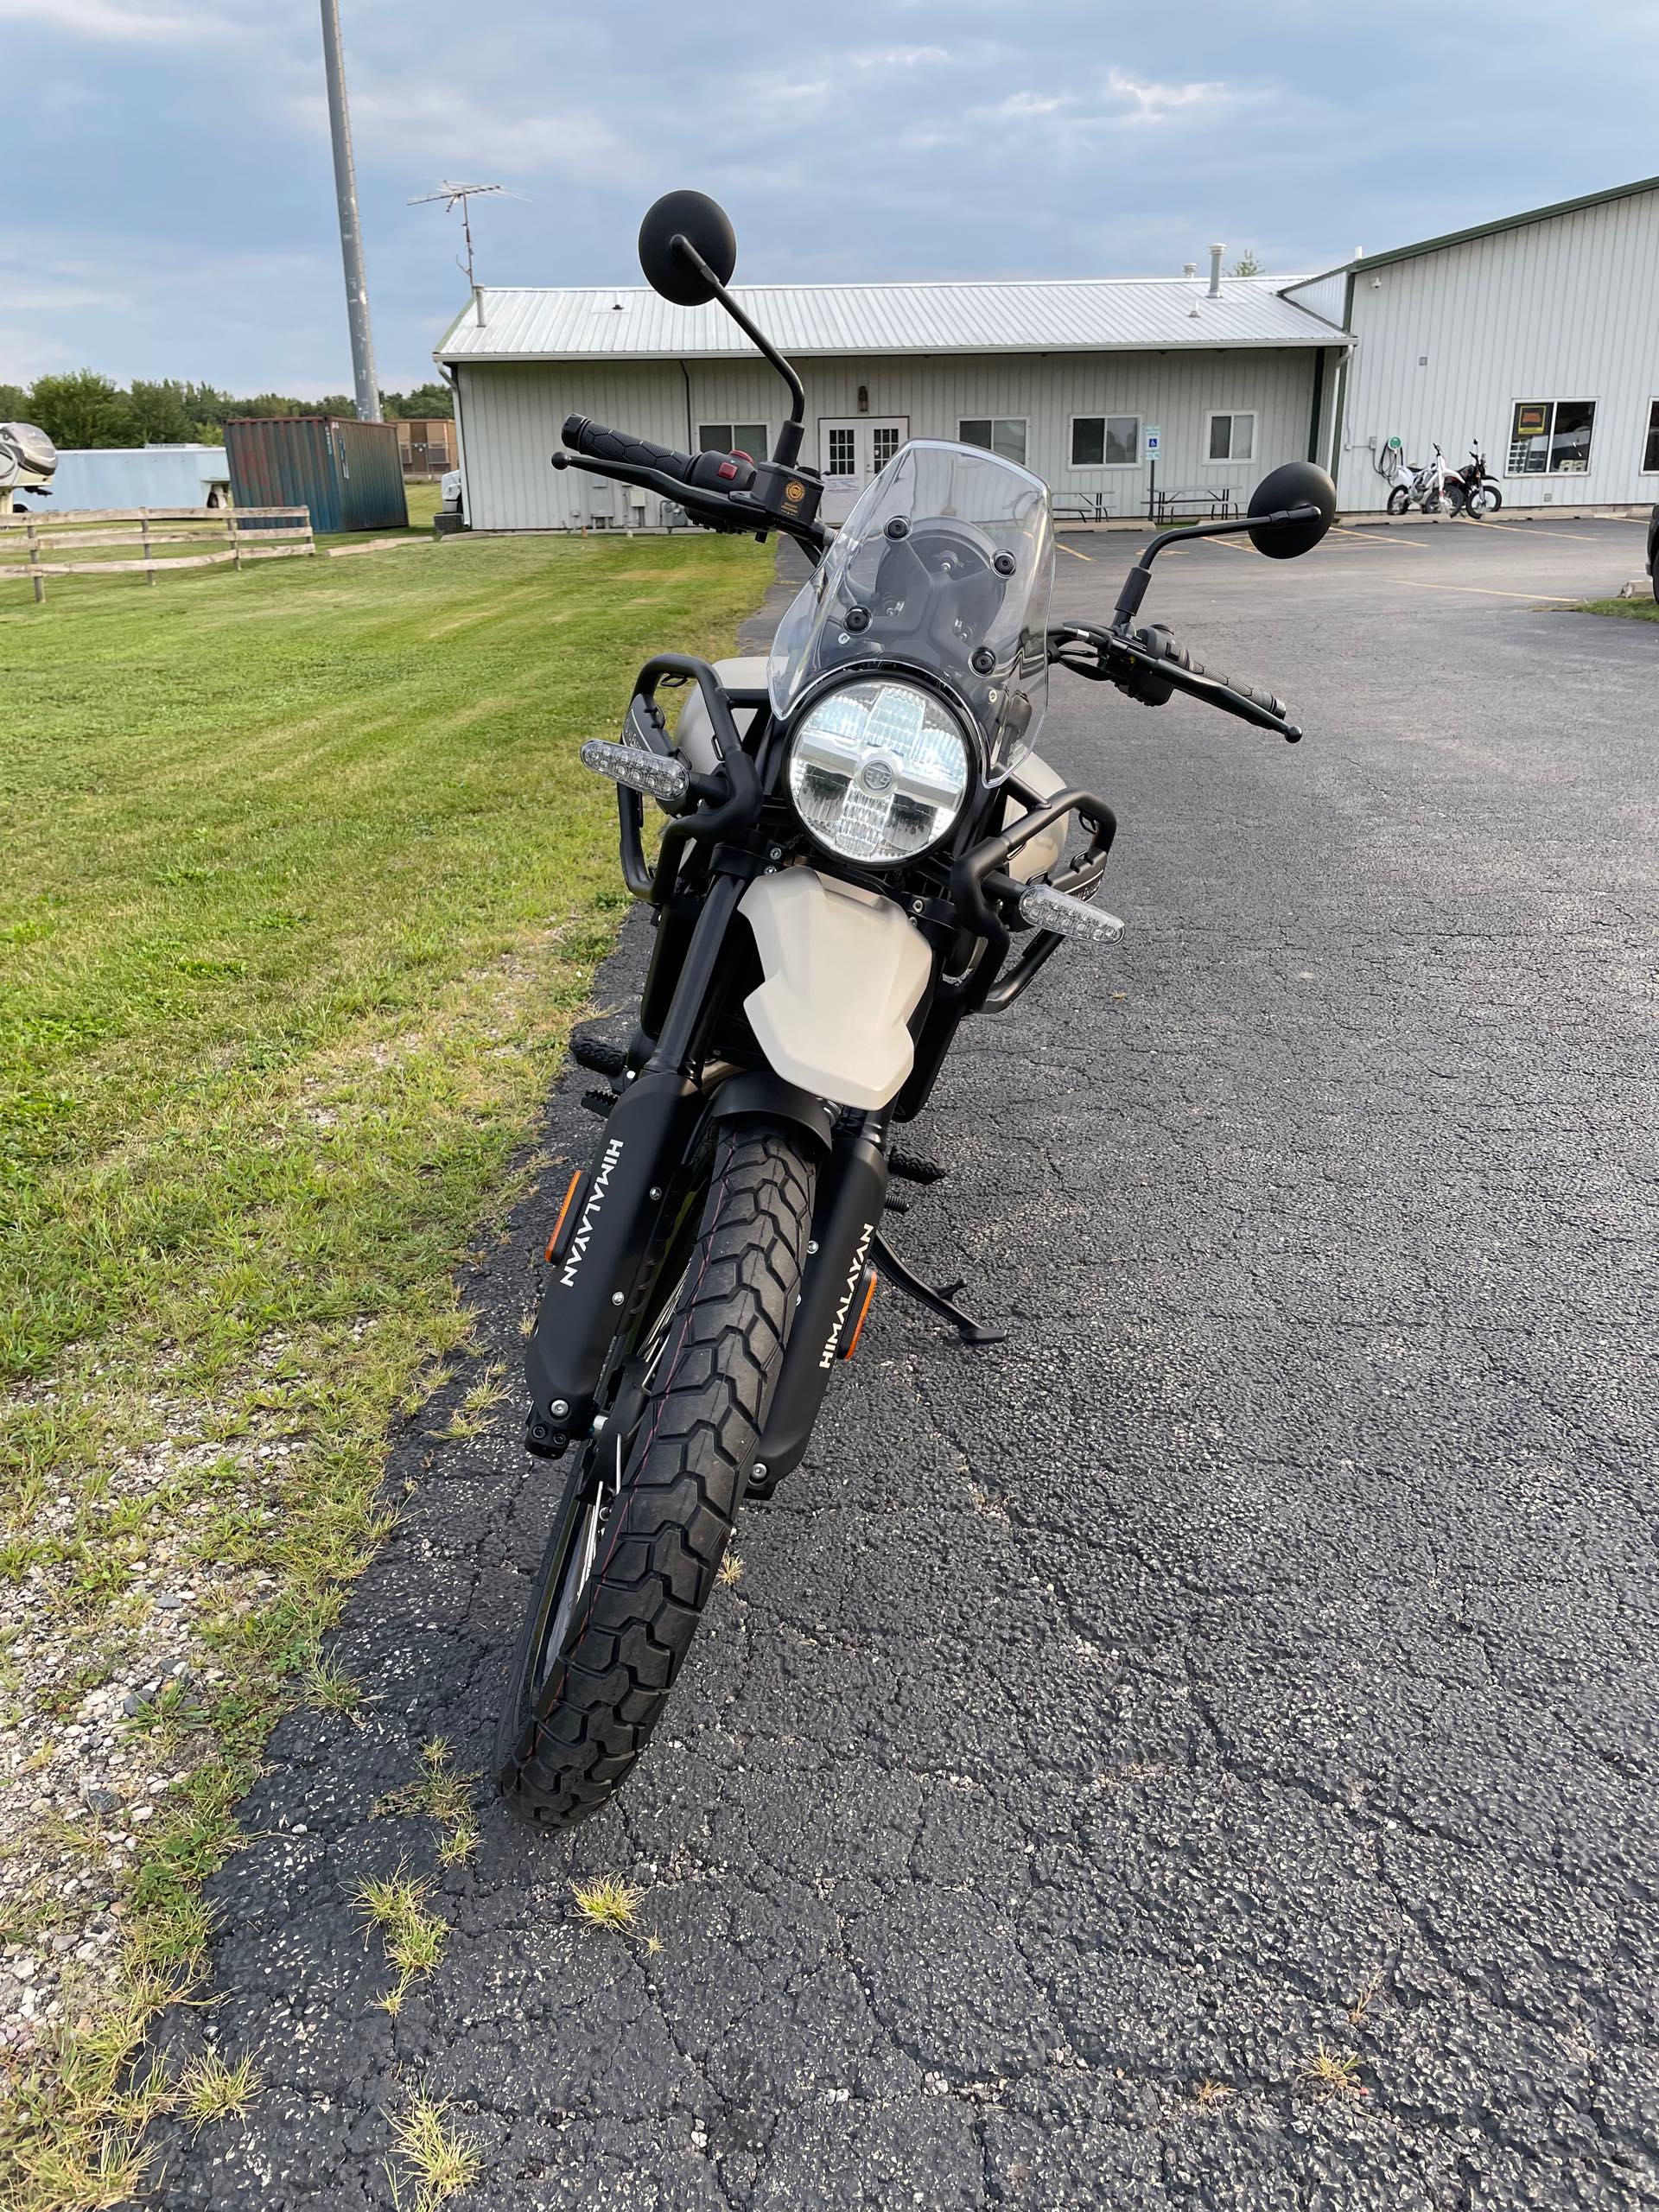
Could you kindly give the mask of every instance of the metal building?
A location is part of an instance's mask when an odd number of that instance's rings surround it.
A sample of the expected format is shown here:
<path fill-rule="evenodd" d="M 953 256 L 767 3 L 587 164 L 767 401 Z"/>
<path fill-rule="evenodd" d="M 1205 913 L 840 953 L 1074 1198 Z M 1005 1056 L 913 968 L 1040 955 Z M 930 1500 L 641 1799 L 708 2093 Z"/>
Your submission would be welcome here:
<path fill-rule="evenodd" d="M 1218 276 L 1034 283 L 823 285 L 738 288 L 737 300 L 799 367 L 807 391 L 808 454 L 825 473 L 825 518 L 839 520 L 861 487 L 909 435 L 962 437 L 992 446 L 1046 477 L 1063 513 L 1118 518 L 1147 512 L 1154 468 L 1160 492 L 1236 500 L 1273 464 L 1307 454 L 1347 340 L 1318 315 L 1281 295 L 1287 280 Z M 549 464 L 565 416 L 576 411 L 683 449 L 769 451 L 785 402 L 782 385 L 717 306 L 680 308 L 641 287 L 620 289 L 485 289 L 453 324 L 434 356 L 454 373 L 467 516 L 475 529 L 551 530 L 658 522 L 661 502 Z M 1152 430 L 1160 434 L 1155 464 L 1146 448 Z"/>
<path fill-rule="evenodd" d="M 228 503 L 231 477 L 224 447 L 198 443 L 179 443 L 132 448 L 60 450 L 51 490 L 50 506 L 53 512 L 96 511 L 146 507 L 218 507 Z"/>
<path fill-rule="evenodd" d="M 800 368 L 808 394 L 806 455 L 824 471 L 830 522 L 907 435 L 959 437 L 994 445 L 1046 479 L 1062 518 L 1145 517 L 1154 505 L 1147 434 L 1158 430 L 1157 491 L 1190 494 L 1187 508 L 1240 496 L 1279 461 L 1312 456 L 1332 469 L 1345 512 L 1382 510 L 1389 488 L 1376 465 L 1392 435 L 1415 461 L 1437 441 L 1454 467 L 1478 437 L 1509 508 L 1615 506 L 1659 500 L 1659 177 L 1351 261 L 1314 277 L 1224 277 L 1215 248 L 1207 276 L 1057 282 L 748 287 L 735 296 Z M 656 524 L 664 518 L 656 498 L 549 466 L 564 416 L 575 411 L 681 448 L 768 449 L 779 422 L 782 387 L 716 306 L 679 308 L 643 289 L 480 290 L 434 353 L 454 380 L 467 512 L 474 528 L 533 531 Z"/>
<path fill-rule="evenodd" d="M 1382 508 L 1388 491 L 1376 466 L 1390 436 L 1400 436 L 1408 459 L 1423 460 L 1435 441 L 1455 467 L 1478 436 L 1509 508 L 1613 506 L 1659 501 L 1659 176 L 1354 260 L 1318 278 L 1287 287 L 1287 297 L 1328 318 L 1353 338 L 1323 460 L 1334 455 L 1340 505 L 1349 512 Z"/>

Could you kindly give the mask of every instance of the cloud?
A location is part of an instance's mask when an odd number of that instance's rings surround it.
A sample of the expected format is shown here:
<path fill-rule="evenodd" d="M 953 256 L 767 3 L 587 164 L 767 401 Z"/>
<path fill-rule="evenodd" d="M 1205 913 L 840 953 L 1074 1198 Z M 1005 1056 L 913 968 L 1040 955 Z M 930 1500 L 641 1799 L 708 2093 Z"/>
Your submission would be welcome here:
<path fill-rule="evenodd" d="M 1129 123 L 1158 123 L 1168 120 L 1171 116 L 1197 108 L 1233 105 L 1240 96 L 1231 86 L 1216 81 L 1198 81 L 1173 86 L 1137 80 L 1115 67 L 1109 70 L 1106 81 L 1108 92 L 1130 102 L 1128 111 L 1114 119 Z"/>
<path fill-rule="evenodd" d="M 21 326 L 0 324 L 0 359 L 6 362 L 5 381 L 22 385 L 31 384 L 39 376 L 67 369 L 74 365 L 74 355 L 69 347 L 35 328 Z"/>
<path fill-rule="evenodd" d="M 9 310 L 44 315 L 85 308 L 122 310 L 133 305 L 130 291 L 91 284 L 22 276 L 14 268 L 0 264 L 0 295 Z"/>
<path fill-rule="evenodd" d="M 199 10 L 154 4 L 154 0 L 0 0 L 0 23 L 17 23 L 49 29 L 69 38 L 90 41 L 170 43 L 224 35 L 242 28 L 227 23 L 223 15 Z"/>
<path fill-rule="evenodd" d="M 950 59 L 947 50 L 936 45 L 893 48 L 852 56 L 855 67 L 861 70 L 910 68 L 944 62 Z"/>
<path fill-rule="evenodd" d="M 475 99 L 448 86 L 377 73 L 351 97 L 353 147 L 359 166 L 370 156 L 386 166 L 397 162 L 415 188 L 464 172 L 491 181 L 498 170 L 519 178 L 543 175 L 590 185 L 597 175 L 626 189 L 645 171 L 642 149 L 621 136 L 599 111 L 571 104 L 515 115 L 501 99 Z M 321 95 L 308 92 L 288 102 L 289 112 L 316 136 L 327 130 L 327 109 Z"/>
<path fill-rule="evenodd" d="M 991 108 L 976 112 L 1015 121 L 1038 122 L 1064 114 L 1067 129 L 1092 129 L 1162 123 L 1200 111 L 1235 105 L 1248 95 L 1224 83 L 1211 80 L 1170 84 L 1137 79 L 1115 66 L 1109 68 L 1094 94 L 1049 93 L 1024 90 L 1010 94 Z"/>
<path fill-rule="evenodd" d="M 1046 116 L 1075 105 L 1075 96 L 1068 94 L 1058 95 L 1042 95 L 1030 92 L 1020 92 L 1009 96 L 999 104 L 994 111 L 1000 115 L 1013 118 L 1034 118 Z"/>

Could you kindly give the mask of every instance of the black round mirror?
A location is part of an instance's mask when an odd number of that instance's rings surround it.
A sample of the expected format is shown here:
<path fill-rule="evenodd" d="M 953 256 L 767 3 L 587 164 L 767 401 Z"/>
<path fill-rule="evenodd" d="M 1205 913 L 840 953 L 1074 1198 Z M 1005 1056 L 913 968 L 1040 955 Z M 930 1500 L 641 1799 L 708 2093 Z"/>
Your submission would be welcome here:
<path fill-rule="evenodd" d="M 1299 556 L 1318 544 L 1335 520 L 1337 491 L 1330 475 L 1312 462 L 1293 461 L 1280 466 L 1262 480 L 1252 495 L 1248 510 L 1249 517 L 1266 516 L 1311 505 L 1319 512 L 1305 520 L 1271 528 L 1251 529 L 1248 534 L 1257 550 L 1272 557 L 1283 559 Z"/>
<path fill-rule="evenodd" d="M 643 272 L 654 291 L 676 303 L 690 306 L 705 303 L 716 296 L 706 279 L 690 261 L 673 250 L 674 238 L 683 235 L 723 285 L 730 282 L 736 263 L 736 243 L 732 224 L 722 208 L 708 195 L 691 190 L 678 190 L 664 194 L 647 210 L 639 234 L 639 256 Z"/>

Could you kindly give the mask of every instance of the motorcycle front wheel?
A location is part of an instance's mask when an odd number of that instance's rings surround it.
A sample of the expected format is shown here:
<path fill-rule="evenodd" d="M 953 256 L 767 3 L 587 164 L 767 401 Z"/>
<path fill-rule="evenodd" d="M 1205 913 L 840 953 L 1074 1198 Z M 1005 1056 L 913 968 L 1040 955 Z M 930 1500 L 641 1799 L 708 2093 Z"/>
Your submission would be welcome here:
<path fill-rule="evenodd" d="M 1405 486 L 1397 486 L 1389 493 L 1387 504 L 1387 512 L 1391 516 L 1400 516 L 1407 513 L 1410 502 L 1410 494 Z"/>
<path fill-rule="evenodd" d="M 803 1132 L 781 1123 L 734 1123 L 721 1128 L 703 1173 L 680 1211 L 683 1233 L 669 1230 L 644 1312 L 607 1368 L 605 1424 L 587 1442 L 566 1484 L 510 1671 L 493 1763 L 498 1792 L 519 1817 L 551 1828 L 574 1826 L 600 1811 L 626 1778 L 654 1730 L 715 1582 L 753 1459 L 795 1311 L 812 1214 L 816 1164 Z"/>

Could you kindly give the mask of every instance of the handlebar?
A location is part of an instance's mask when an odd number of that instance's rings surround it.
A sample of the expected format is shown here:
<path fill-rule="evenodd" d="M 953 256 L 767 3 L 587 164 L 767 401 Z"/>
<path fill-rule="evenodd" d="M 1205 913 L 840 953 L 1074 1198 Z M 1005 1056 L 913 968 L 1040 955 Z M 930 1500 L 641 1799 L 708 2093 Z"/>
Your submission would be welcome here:
<path fill-rule="evenodd" d="M 1150 625 L 1134 632 L 1113 631 L 1090 625 L 1065 624 L 1048 632 L 1049 658 L 1096 681 L 1109 681 L 1140 702 L 1160 706 L 1177 690 L 1263 728 L 1272 729 L 1287 742 L 1299 742 L 1303 732 L 1288 719 L 1288 708 L 1274 695 L 1205 668 L 1160 625 Z"/>
<path fill-rule="evenodd" d="M 1207 669 L 1165 631 L 1165 664 L 1173 664 L 1195 677 L 1205 677 L 1248 702 L 1278 721 L 1285 720 L 1289 713 L 1286 704 L 1275 696 L 1213 669 Z"/>
<path fill-rule="evenodd" d="M 563 443 L 573 451 L 609 466 L 654 471 L 690 486 L 725 493 L 749 488 L 755 474 L 753 462 L 747 456 L 706 452 L 692 455 L 606 426 L 574 414 L 565 420 L 562 431 Z"/>
<path fill-rule="evenodd" d="M 569 451 L 551 455 L 555 468 L 575 467 L 646 489 L 681 504 L 694 518 L 718 531 L 753 532 L 763 537 L 771 529 L 782 529 L 798 539 L 815 558 L 828 543 L 828 534 L 816 518 L 823 485 L 815 472 L 739 454 L 705 452 L 692 455 L 610 428 L 574 414 L 563 424 L 562 439 Z"/>

